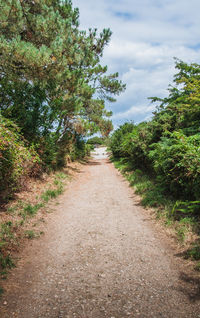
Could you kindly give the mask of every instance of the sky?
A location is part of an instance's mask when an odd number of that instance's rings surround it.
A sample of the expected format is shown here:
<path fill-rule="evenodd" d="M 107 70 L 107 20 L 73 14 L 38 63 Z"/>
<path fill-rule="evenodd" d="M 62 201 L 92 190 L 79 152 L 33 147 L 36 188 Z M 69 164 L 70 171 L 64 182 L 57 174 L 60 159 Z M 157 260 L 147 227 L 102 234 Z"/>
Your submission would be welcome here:
<path fill-rule="evenodd" d="M 150 119 L 157 104 L 152 104 L 148 98 L 155 96 L 163 98 L 168 94 L 167 87 L 173 83 L 173 75 L 175 74 L 174 61 L 174 57 L 182 60 L 188 63 L 200 63 L 200 0 L 95 0 L 73 0 L 73 7 L 78 7 L 80 12 L 80 28 L 86 30 L 90 28 L 96 28 L 100 31 L 106 28 L 110 28 L 113 33 L 109 44 L 105 49 L 101 65 L 108 65 L 109 73 L 119 72 L 119 77 L 127 86 L 126 91 L 117 97 L 117 103 L 107 104 L 107 109 L 112 110 L 113 114 L 112 118 L 115 128 L 127 121 L 133 121 L 136 123 Z"/>

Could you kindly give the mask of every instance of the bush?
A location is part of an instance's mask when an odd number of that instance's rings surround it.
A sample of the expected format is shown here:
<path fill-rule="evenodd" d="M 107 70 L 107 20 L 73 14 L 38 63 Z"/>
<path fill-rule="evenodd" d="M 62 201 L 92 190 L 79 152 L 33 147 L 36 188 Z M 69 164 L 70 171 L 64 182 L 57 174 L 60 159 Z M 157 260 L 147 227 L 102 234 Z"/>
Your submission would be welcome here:
<path fill-rule="evenodd" d="M 75 140 L 73 144 L 71 145 L 71 149 L 69 153 L 72 160 L 73 161 L 78 159 L 82 159 L 90 154 L 91 149 L 90 145 L 86 144 L 86 143 L 82 137 L 78 135 L 77 135 Z"/>
<path fill-rule="evenodd" d="M 36 175 L 40 169 L 40 161 L 39 157 L 33 148 L 26 146 L 25 142 L 20 135 L 18 127 L 10 121 L 0 116 L 0 194 L 2 198 L 6 198 L 8 194 L 10 194 L 19 189 L 24 183 L 27 176 Z"/>
<path fill-rule="evenodd" d="M 200 136 L 199 134 L 187 137 L 183 133 L 179 132 L 171 133 L 169 137 L 163 137 L 160 142 L 152 145 L 153 150 L 149 152 L 149 156 L 153 162 L 153 166 L 158 176 L 159 182 L 166 185 L 166 189 L 167 189 L 178 197 L 182 197 L 187 199 L 199 199 L 200 195 L 200 151 L 199 153 L 200 145 Z"/>
<path fill-rule="evenodd" d="M 114 157 L 118 158 L 122 157 L 126 157 L 126 152 L 123 146 L 123 142 L 125 138 L 125 136 L 132 132 L 134 127 L 134 124 L 132 123 L 126 123 L 122 125 L 113 133 L 110 143 L 110 148 L 114 156 Z"/>
<path fill-rule="evenodd" d="M 87 144 L 92 145 L 103 145 L 104 143 L 104 139 L 100 137 L 96 136 L 87 140 Z"/>

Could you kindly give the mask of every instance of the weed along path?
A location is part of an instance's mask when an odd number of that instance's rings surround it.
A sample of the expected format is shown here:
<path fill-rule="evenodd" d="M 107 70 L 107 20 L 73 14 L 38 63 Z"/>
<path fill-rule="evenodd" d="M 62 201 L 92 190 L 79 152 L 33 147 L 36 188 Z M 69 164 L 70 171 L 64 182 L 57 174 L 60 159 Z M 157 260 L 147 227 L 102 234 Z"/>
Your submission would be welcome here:
<path fill-rule="evenodd" d="M 83 166 L 60 200 L 60 205 L 55 208 L 55 212 L 48 215 L 45 234 L 40 238 L 30 241 L 21 254 L 18 263 L 17 268 L 13 269 L 8 278 L 4 283 L 5 292 L 0 302 L 0 318 L 6 318 L 18 317 L 23 318 L 124 318 L 128 317 L 135 318 L 200 318 L 200 291 L 198 279 L 191 274 L 184 263 L 170 247 L 168 240 L 150 218 L 148 213 L 139 206 L 132 190 L 105 156 L 105 152 L 102 148 L 97 151 L 92 160 Z"/>

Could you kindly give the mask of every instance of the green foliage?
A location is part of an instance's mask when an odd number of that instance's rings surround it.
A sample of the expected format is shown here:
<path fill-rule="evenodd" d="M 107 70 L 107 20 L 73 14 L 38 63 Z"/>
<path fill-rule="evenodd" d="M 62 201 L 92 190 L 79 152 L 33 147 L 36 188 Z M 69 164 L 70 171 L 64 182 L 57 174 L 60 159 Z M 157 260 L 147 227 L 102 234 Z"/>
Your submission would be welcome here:
<path fill-rule="evenodd" d="M 104 139 L 101 137 L 96 136 L 94 137 L 93 137 L 87 140 L 87 144 L 94 145 L 103 145 L 104 143 Z"/>
<path fill-rule="evenodd" d="M 177 201 L 174 206 L 172 210 L 172 214 L 173 218 L 178 219 L 185 218 L 186 216 L 193 217 L 198 217 L 200 214 L 200 201 Z"/>
<path fill-rule="evenodd" d="M 120 169 L 134 187 L 137 194 L 140 194 L 142 198 L 141 202 L 144 206 L 155 207 L 159 218 L 163 217 L 167 226 L 173 224 L 178 238 L 182 244 L 187 237 L 187 233 L 192 230 L 199 236 L 200 230 L 199 224 L 200 218 L 200 131 L 199 125 L 200 119 L 200 65 L 194 64 L 188 65 L 176 59 L 176 67 L 178 71 L 174 78 L 174 86 L 169 86 L 169 96 L 163 99 L 155 97 L 151 98 L 152 102 L 157 103 L 157 107 L 151 120 L 137 125 L 126 123 L 118 128 L 112 135 L 110 139 L 110 146 L 114 159 L 117 160 L 116 167 Z M 188 253 L 192 259 L 199 260 L 199 241 Z M 196 267 L 200 269 L 199 262 Z"/>
<path fill-rule="evenodd" d="M 48 189 L 45 191 L 43 193 L 41 197 L 42 200 L 47 203 L 50 199 L 54 199 L 55 198 L 59 195 L 63 193 L 64 189 L 63 180 L 67 178 L 67 175 L 65 173 L 61 172 L 57 173 L 55 178 L 54 181 L 54 185 L 57 187 L 54 189 Z"/>
<path fill-rule="evenodd" d="M 0 192 L 4 198 L 7 194 L 17 190 L 22 185 L 26 177 L 30 175 L 37 175 L 39 170 L 39 166 L 40 160 L 35 150 L 31 147 L 28 148 L 25 144 L 25 142 L 19 132 L 19 130 L 15 124 L 9 120 L 5 119 L 0 114 Z"/>
<path fill-rule="evenodd" d="M 15 231 L 17 227 L 11 221 L 7 221 L 7 222 L 1 224 L 0 227 L 0 249 L 7 245 L 8 243 L 13 242 L 11 243 L 15 242 L 15 240 L 14 231 Z"/>
<path fill-rule="evenodd" d="M 15 267 L 15 265 L 13 261 L 10 256 L 10 255 L 5 256 L 5 257 L 2 255 L 0 255 L 0 267 L 1 271 L 2 269 L 4 270 L 8 268 L 10 269 L 14 267 Z"/>
<path fill-rule="evenodd" d="M 110 147 L 111 150 L 114 156 L 118 158 L 121 157 L 126 157 L 126 151 L 123 146 L 122 144 L 126 136 L 127 135 L 133 131 L 134 125 L 133 123 L 126 123 L 122 125 L 113 133 L 113 134 L 111 138 Z"/>
<path fill-rule="evenodd" d="M 57 0 L 31 2 L 31 1 L 15 1 L 0 0 L 0 18 L 1 22 L 0 41 L 0 111 L 3 116 L 13 121 L 20 129 L 21 135 L 28 141 L 29 145 L 33 144 L 43 162 L 43 168 L 59 168 L 65 164 L 65 156 L 71 152 L 73 158 L 82 157 L 87 151 L 82 144 L 77 142 L 77 134 L 81 136 L 90 135 L 98 131 L 107 137 L 113 128 L 110 119 L 111 113 L 105 110 L 105 100 L 114 101 L 114 96 L 125 90 L 125 85 L 117 79 L 119 74 L 107 74 L 107 66 L 102 66 L 100 62 L 105 46 L 110 42 L 111 30 L 105 29 L 99 34 L 96 29 L 89 29 L 88 32 L 79 30 L 79 10 L 73 8 L 70 0 L 63 1 Z"/>
<path fill-rule="evenodd" d="M 88 156 L 90 153 L 91 148 L 90 147 L 80 135 L 76 135 L 76 139 L 71 147 L 70 152 L 70 156 L 72 160 L 73 161 L 77 160 L 82 159 L 86 156 Z"/>
<path fill-rule="evenodd" d="M 163 193 L 163 189 L 155 183 L 153 179 L 148 174 L 143 171 L 139 169 L 134 169 L 133 171 L 133 167 L 127 160 L 123 160 L 115 159 L 114 161 L 115 167 L 121 171 L 125 176 L 129 182 L 131 186 L 135 188 L 136 195 L 137 194 L 141 195 L 142 199 L 141 202 L 143 206 L 148 207 L 155 207 L 157 208 L 165 206 L 170 205 L 169 200 Z"/>
<path fill-rule="evenodd" d="M 176 226 L 176 234 L 179 241 L 179 242 L 183 243 L 185 240 L 186 234 L 188 230 L 188 227 L 185 225 L 180 224 Z"/>
<path fill-rule="evenodd" d="M 22 215 L 25 217 L 26 215 L 30 216 L 34 216 L 43 205 L 44 204 L 40 203 L 33 205 L 29 203 L 25 204 L 25 205 L 23 209 Z"/>
<path fill-rule="evenodd" d="M 3 274 L 3 272 L 2 271 L 7 269 L 8 268 L 12 268 L 14 265 L 14 263 L 9 254 L 4 252 L 6 246 L 11 243 L 11 244 L 15 243 L 16 239 L 15 240 L 14 230 L 16 230 L 16 228 L 11 221 L 7 221 L 7 222 L 1 224 L 0 227 L 0 272 L 2 276 Z"/>
<path fill-rule="evenodd" d="M 183 133 L 177 132 L 173 132 L 167 137 L 162 137 L 160 142 L 153 144 L 152 147 L 153 150 L 149 152 L 149 156 L 152 160 L 154 169 L 158 177 L 159 182 L 165 185 L 166 189 L 169 189 L 176 197 L 180 197 L 194 199 L 198 199 L 200 196 L 200 154 L 199 150 L 200 144 L 200 135 L 196 135 L 187 137 Z"/>
<path fill-rule="evenodd" d="M 169 97 L 162 99 L 155 97 L 151 98 L 152 102 L 159 103 L 151 121 L 147 123 L 141 123 L 137 125 L 126 123 L 118 128 L 112 135 L 110 145 L 111 150 L 114 156 L 125 158 L 130 161 L 134 169 L 139 168 L 148 171 L 149 174 L 156 176 L 156 183 L 161 188 L 163 193 L 171 195 L 176 199 L 181 199 L 191 201 L 199 200 L 200 196 L 200 137 L 199 130 L 200 110 L 199 106 L 200 98 L 200 66 L 196 64 L 188 65 L 177 59 L 176 64 L 178 71 L 174 78 L 175 87 L 170 86 L 169 91 Z M 143 186 L 141 184 L 141 192 Z M 190 209 L 188 204 L 188 210 Z"/>
<path fill-rule="evenodd" d="M 83 31 L 79 29 L 79 12 L 77 8 L 73 8 L 71 0 L 48 0 L 35 1 L 0 0 L 0 19 L 1 23 L 0 38 L 0 186 L 1 197 L 7 196 L 21 187 L 25 181 L 26 175 L 37 175 L 43 168 L 47 171 L 63 167 L 66 162 L 66 155 L 71 155 L 72 159 L 82 158 L 89 153 L 90 147 L 84 144 L 83 136 L 89 136 L 99 131 L 107 137 L 113 128 L 112 123 L 109 119 L 112 113 L 105 110 L 105 100 L 114 101 L 114 96 L 119 94 L 125 90 L 125 85 L 118 78 L 118 73 L 107 74 L 107 66 L 102 66 L 100 62 L 104 49 L 110 40 L 111 34 L 110 29 L 103 29 L 101 33 L 94 29 Z"/>
<path fill-rule="evenodd" d="M 51 199 L 56 198 L 58 195 L 60 191 L 58 190 L 53 190 L 49 189 L 45 191 L 42 195 L 43 196 L 41 196 L 44 201 L 47 202 Z"/>
<path fill-rule="evenodd" d="M 56 179 L 54 180 L 58 179 L 59 180 L 63 180 L 70 177 L 69 176 L 69 175 L 63 172 L 57 172 L 56 175 Z"/>

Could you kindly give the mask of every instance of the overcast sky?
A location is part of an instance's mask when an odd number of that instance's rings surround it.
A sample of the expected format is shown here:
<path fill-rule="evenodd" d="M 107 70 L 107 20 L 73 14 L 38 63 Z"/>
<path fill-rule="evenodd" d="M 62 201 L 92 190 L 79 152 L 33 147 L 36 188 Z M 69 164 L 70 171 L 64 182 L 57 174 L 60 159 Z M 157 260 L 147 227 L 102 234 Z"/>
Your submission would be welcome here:
<path fill-rule="evenodd" d="M 193 62 L 200 63 L 200 0 L 95 0 L 73 0 L 74 7 L 78 7 L 80 11 L 80 29 L 96 28 L 100 31 L 104 28 L 110 28 L 113 33 L 109 46 L 105 49 L 102 64 L 106 64 L 109 68 L 109 72 L 119 72 L 120 78 L 127 86 L 126 92 L 122 94 L 118 97 L 117 102 L 106 106 L 113 111 L 113 122 L 116 126 L 128 120 L 132 120 L 137 123 L 150 118 L 155 106 L 147 98 L 151 96 L 163 97 L 167 95 L 167 86 L 172 83 L 174 72 L 174 56 L 186 62 Z"/>

